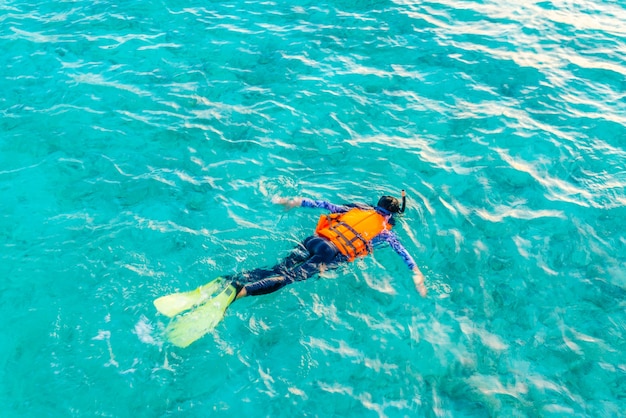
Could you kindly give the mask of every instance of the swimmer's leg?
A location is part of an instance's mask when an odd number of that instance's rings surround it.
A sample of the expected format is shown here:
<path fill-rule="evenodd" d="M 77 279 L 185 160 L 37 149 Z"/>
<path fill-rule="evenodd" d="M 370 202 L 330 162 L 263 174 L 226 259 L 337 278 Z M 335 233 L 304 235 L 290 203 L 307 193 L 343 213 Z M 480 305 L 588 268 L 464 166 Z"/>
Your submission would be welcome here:
<path fill-rule="evenodd" d="M 295 281 L 303 281 L 319 273 L 322 268 L 336 266 L 335 260 L 337 259 L 338 251 L 335 246 L 323 239 L 318 237 L 312 237 L 308 239 L 304 243 L 311 256 L 302 263 L 294 268 L 273 277 L 266 277 L 254 282 L 249 282 L 245 285 L 238 288 L 237 298 L 248 296 L 256 296 L 274 292 Z"/>

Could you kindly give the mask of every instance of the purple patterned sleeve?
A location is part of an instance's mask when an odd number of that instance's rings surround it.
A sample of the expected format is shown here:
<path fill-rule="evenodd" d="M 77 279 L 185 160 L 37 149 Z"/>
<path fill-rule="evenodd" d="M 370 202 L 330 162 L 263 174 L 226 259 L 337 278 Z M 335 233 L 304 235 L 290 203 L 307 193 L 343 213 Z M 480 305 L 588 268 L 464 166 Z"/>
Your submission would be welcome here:
<path fill-rule="evenodd" d="M 375 245 L 380 242 L 387 242 L 393 249 L 402 259 L 409 269 L 413 270 L 416 266 L 416 264 L 412 257 L 400 242 L 398 239 L 396 234 L 391 231 L 386 231 L 377 236 L 371 243 Z"/>
<path fill-rule="evenodd" d="M 315 208 L 319 208 L 327 210 L 333 213 L 339 213 L 346 212 L 350 209 L 345 206 L 336 205 L 332 203 L 326 201 L 318 200 L 312 200 L 307 198 L 303 198 L 301 205 L 302 207 Z"/>

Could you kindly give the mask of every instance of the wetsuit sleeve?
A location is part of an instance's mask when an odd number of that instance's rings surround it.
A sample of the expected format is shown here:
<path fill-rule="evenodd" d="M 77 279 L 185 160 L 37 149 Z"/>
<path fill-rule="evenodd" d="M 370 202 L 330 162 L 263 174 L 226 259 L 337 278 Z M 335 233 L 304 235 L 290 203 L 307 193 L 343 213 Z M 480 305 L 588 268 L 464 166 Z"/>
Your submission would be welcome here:
<path fill-rule="evenodd" d="M 396 234 L 390 231 L 382 233 L 375 238 L 371 243 L 375 245 L 379 242 L 387 242 L 392 248 L 402 259 L 409 269 L 412 270 L 417 266 L 413 258 L 404 247 L 399 240 Z"/>
<path fill-rule="evenodd" d="M 311 208 L 319 208 L 327 210 L 333 213 L 340 213 L 347 212 L 350 208 L 344 206 L 336 205 L 332 203 L 326 201 L 318 200 L 313 200 L 306 198 L 302 198 L 301 206 Z"/>

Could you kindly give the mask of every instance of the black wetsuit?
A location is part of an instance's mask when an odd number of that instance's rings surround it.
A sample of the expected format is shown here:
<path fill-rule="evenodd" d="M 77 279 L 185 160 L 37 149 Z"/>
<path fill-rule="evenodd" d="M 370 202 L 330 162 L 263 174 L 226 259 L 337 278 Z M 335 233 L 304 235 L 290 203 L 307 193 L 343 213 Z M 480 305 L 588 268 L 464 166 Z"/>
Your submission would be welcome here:
<path fill-rule="evenodd" d="M 335 245 L 323 238 L 316 236 L 310 236 L 301 244 L 286 258 L 280 263 L 269 269 L 259 268 L 246 272 L 231 277 L 238 292 L 245 287 L 247 295 L 254 296 L 272 293 L 293 282 L 305 280 L 319 272 L 321 268 L 335 268 L 338 264 L 347 260 L 345 256 L 339 252 Z"/>

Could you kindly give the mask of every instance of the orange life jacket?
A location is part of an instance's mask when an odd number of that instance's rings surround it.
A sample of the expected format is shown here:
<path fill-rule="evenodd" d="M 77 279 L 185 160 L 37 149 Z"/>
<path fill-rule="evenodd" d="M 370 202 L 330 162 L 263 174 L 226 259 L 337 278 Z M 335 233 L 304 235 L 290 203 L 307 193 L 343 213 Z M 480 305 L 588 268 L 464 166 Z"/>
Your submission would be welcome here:
<path fill-rule="evenodd" d="M 340 252 L 347 257 L 349 261 L 353 261 L 357 257 L 366 255 L 371 252 L 371 248 L 370 241 L 385 230 L 390 230 L 392 226 L 386 221 L 385 217 L 374 210 L 366 210 L 357 208 L 353 208 L 347 212 L 341 213 L 334 213 L 321 216 L 316 227 L 316 234 L 327 239 L 337 246 Z"/>

